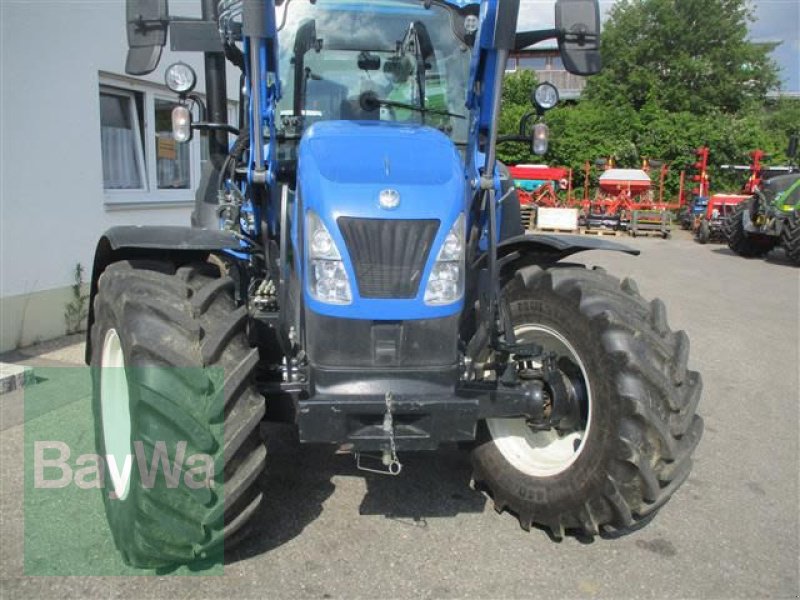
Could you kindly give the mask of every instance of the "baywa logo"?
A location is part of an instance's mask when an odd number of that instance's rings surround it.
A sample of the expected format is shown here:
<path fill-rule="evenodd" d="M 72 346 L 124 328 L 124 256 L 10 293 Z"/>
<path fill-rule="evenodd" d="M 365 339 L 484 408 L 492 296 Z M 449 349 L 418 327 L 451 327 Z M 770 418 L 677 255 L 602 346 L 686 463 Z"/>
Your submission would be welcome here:
<path fill-rule="evenodd" d="M 200 453 L 186 456 L 187 442 L 181 441 L 176 444 L 173 459 L 170 460 L 166 441 L 159 441 L 154 444 L 152 454 L 149 461 L 142 441 L 134 441 L 134 455 L 128 454 L 120 457 L 109 454 L 102 456 L 95 454 L 81 454 L 71 462 L 72 452 L 68 444 L 62 441 L 34 441 L 34 488 L 39 489 L 60 489 L 73 485 L 85 490 L 96 489 L 107 489 L 110 500 L 125 499 L 129 488 L 135 459 L 141 487 L 148 489 L 155 487 L 160 472 L 168 489 L 176 489 L 182 481 L 187 488 L 194 490 L 214 487 L 214 460 L 211 455 Z M 107 482 L 106 472 L 111 481 Z"/>
<path fill-rule="evenodd" d="M 224 525 L 224 439 L 224 374 L 221 368 L 187 369 L 148 367 L 132 369 L 52 368 L 36 367 L 32 374 L 35 379 L 25 387 L 22 402 L 24 425 L 23 464 L 24 506 L 24 574 L 30 576 L 114 576 L 158 574 L 158 568 L 133 567 L 128 546 L 134 543 L 169 546 L 179 555 L 191 560 L 196 544 L 220 534 Z M 191 568 L 176 557 L 174 575 L 215 575 L 224 573 L 224 546 L 222 542 Z M 191 402 L 192 415 L 176 415 L 171 409 L 177 385 Z M 120 383 L 105 398 L 97 393 L 104 376 Z M 207 428 L 196 428 L 194 414 L 214 416 Z M 204 518 L 193 518 L 201 511 Z"/>

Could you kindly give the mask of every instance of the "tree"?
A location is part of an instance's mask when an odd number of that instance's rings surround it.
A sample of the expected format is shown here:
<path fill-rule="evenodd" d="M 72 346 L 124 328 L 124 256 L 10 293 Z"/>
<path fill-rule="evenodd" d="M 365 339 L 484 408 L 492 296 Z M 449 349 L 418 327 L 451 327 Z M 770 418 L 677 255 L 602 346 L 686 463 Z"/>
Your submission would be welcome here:
<path fill-rule="evenodd" d="M 506 76 L 504 81 L 499 128 L 500 135 L 512 135 L 518 133 L 521 119 L 528 113 L 534 110 L 531 100 L 532 93 L 538 82 L 536 75 L 533 71 L 522 69 Z M 527 162 L 536 162 L 532 159 L 530 143 L 503 143 L 498 150 L 499 159 L 508 164 L 515 164 Z"/>
<path fill-rule="evenodd" d="M 538 80 L 535 72 L 527 69 L 521 69 L 507 75 L 504 80 L 502 95 L 502 102 L 503 106 L 510 105 L 515 105 L 523 107 L 529 110 L 532 109 L 532 93 L 538 82 Z"/>
<path fill-rule="evenodd" d="M 590 80 L 586 93 L 588 98 L 608 104 L 626 103 L 638 110 L 651 103 L 668 111 L 707 114 L 716 112 L 735 113 L 763 102 L 768 91 L 777 87 L 779 81 L 776 66 L 769 56 L 772 47 L 748 41 L 748 23 L 754 19 L 747 0 L 622 0 L 612 8 L 602 36 L 602 50 L 605 67 L 602 73 Z"/>
<path fill-rule="evenodd" d="M 746 0 L 622 0 L 613 10 L 603 35 L 604 72 L 589 80 L 587 91 L 576 105 L 567 104 L 546 114 L 551 136 L 550 149 L 546 157 L 534 157 L 528 144 L 503 144 L 498 154 L 505 163 L 541 162 L 573 168 L 575 188 L 582 186 L 581 167 L 598 159 L 612 157 L 620 167 L 639 168 L 644 158 L 664 160 L 670 167 L 667 183 L 667 197 L 674 197 L 678 190 L 681 169 L 695 161 L 694 150 L 700 146 L 709 146 L 712 157 L 711 173 L 714 191 L 736 191 L 743 185 L 742 174 L 718 169 L 721 164 L 748 164 L 750 151 L 761 148 L 768 154 L 767 164 L 785 164 L 789 136 L 800 131 L 800 101 L 788 99 L 767 102 L 766 93 L 778 83 L 777 70 L 768 55 L 770 48 L 747 41 L 747 26 L 751 16 Z M 506 77 L 500 126 L 501 134 L 516 133 L 519 119 L 531 109 L 529 94 L 536 81 L 534 74 L 521 72 Z"/>
<path fill-rule="evenodd" d="M 763 125 L 771 140 L 772 146 L 764 149 L 773 155 L 773 163 L 785 163 L 789 160 L 786 153 L 791 135 L 800 135 L 800 99 L 786 97 L 780 99 L 776 102 L 768 104 L 765 111 Z"/>

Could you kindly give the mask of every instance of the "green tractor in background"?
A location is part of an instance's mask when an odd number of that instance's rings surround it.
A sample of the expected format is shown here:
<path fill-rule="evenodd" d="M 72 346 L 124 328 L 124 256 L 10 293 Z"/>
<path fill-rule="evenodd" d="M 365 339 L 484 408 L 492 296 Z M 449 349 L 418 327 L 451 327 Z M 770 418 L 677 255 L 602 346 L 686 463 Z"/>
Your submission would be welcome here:
<path fill-rule="evenodd" d="M 800 173 L 796 172 L 791 174 L 776 176 L 766 181 L 761 189 L 756 191 L 753 197 L 739 204 L 737 208 L 726 221 L 724 231 L 730 248 L 738 255 L 750 258 L 763 256 L 779 245 L 783 246 L 789 260 L 800 267 Z"/>
<path fill-rule="evenodd" d="M 790 136 L 787 154 L 790 160 L 789 174 L 771 177 L 755 189 L 753 197 L 740 203 L 735 210 L 726 220 L 723 227 L 723 232 L 731 249 L 738 255 L 749 258 L 762 257 L 781 244 L 789 260 L 800 267 L 800 169 L 797 161 L 800 142 L 800 134 L 796 133 Z"/>

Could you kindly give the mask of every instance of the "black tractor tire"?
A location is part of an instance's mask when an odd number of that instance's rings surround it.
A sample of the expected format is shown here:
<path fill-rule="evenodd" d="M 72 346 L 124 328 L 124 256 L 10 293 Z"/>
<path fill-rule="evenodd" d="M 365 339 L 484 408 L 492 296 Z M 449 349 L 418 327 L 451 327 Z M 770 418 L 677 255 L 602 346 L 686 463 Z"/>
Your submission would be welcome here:
<path fill-rule="evenodd" d="M 800 210 L 795 210 L 787 219 L 783 225 L 782 234 L 782 244 L 789 260 L 796 266 L 800 266 Z"/>
<path fill-rule="evenodd" d="M 94 303 L 95 319 L 92 329 L 93 408 L 97 451 L 102 457 L 107 454 L 103 415 L 104 405 L 110 414 L 118 406 L 116 394 L 103 396 L 104 342 L 116 335 L 124 362 L 129 408 L 130 450 L 133 457 L 129 490 L 121 499 L 111 499 L 107 484 L 102 496 L 113 539 L 125 563 L 139 568 L 163 568 L 200 561 L 222 561 L 223 550 L 244 537 L 246 521 L 256 512 L 263 496 L 256 482 L 265 467 L 266 451 L 259 432 L 266 402 L 253 386 L 253 374 L 259 360 L 258 350 L 250 347 L 246 335 L 247 311 L 234 302 L 234 281 L 209 262 L 178 266 L 168 262 L 139 260 L 113 263 L 101 274 Z M 201 454 L 213 458 L 205 482 L 211 484 L 198 489 L 185 483 L 185 473 L 177 487 L 168 485 L 160 467 L 154 483 L 144 484 L 137 460 L 136 441 L 150 466 L 158 443 L 165 442 L 169 462 L 177 461 L 177 443 L 186 443 L 185 457 Z M 105 482 L 110 482 L 107 464 Z"/>
<path fill-rule="evenodd" d="M 588 426 L 579 452 L 572 463 L 553 475 L 537 476 L 515 466 L 499 448 L 486 421 L 480 424 L 478 442 L 472 454 L 474 486 L 490 494 L 496 511 L 514 513 L 525 531 L 535 526 L 549 532 L 555 540 L 569 533 L 585 539 L 598 535 L 618 536 L 647 523 L 688 477 L 692 464 L 692 455 L 702 435 L 703 421 L 695 412 L 703 389 L 700 374 L 687 369 L 689 342 L 684 332 L 672 332 L 668 326 L 664 305 L 659 299 L 648 303 L 640 295 L 634 282 L 627 279 L 621 283 L 601 270 L 590 270 L 580 267 L 541 268 L 533 266 L 522 268 L 503 290 L 514 328 L 532 324 L 553 329 L 572 345 L 584 364 L 590 391 Z"/>
<path fill-rule="evenodd" d="M 723 231 L 728 243 L 729 248 L 739 256 L 747 258 L 754 258 L 763 257 L 776 247 L 779 239 L 768 236 L 748 233 L 744 227 L 743 214 L 751 210 L 754 200 L 752 198 L 738 204 L 734 212 L 729 215 L 724 224 Z"/>
<path fill-rule="evenodd" d="M 708 222 L 704 219 L 702 220 L 698 229 L 697 238 L 698 242 L 704 245 L 708 243 L 710 239 L 711 234 L 710 229 Z"/>

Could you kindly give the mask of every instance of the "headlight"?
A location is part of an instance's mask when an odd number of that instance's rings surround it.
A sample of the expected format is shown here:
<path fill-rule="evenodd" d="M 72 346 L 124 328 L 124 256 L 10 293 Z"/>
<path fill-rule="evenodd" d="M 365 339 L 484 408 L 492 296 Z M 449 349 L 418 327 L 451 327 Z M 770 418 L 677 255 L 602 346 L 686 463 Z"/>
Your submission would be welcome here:
<path fill-rule="evenodd" d="M 549 145 L 549 129 L 545 123 L 538 123 L 534 126 L 533 137 L 533 142 L 532 147 L 533 153 L 539 156 L 545 155 L 547 153 Z"/>
<path fill-rule="evenodd" d="M 191 113 L 188 107 L 184 105 L 178 105 L 173 108 L 171 115 L 173 137 L 176 142 L 183 143 L 190 141 L 192 138 L 192 131 L 191 126 L 192 124 Z"/>
<path fill-rule="evenodd" d="M 197 78 L 195 73 L 191 66 L 181 62 L 172 64 L 168 67 L 165 73 L 165 82 L 167 86 L 172 92 L 180 94 L 187 94 L 193 90 L 196 84 Z"/>
<path fill-rule="evenodd" d="M 425 291 L 424 301 L 428 305 L 442 305 L 451 304 L 461 299 L 464 291 L 465 230 L 465 220 L 462 212 L 448 234 L 440 250 L 431 272 Z"/>
<path fill-rule="evenodd" d="M 308 275 L 308 288 L 311 296 L 320 301 L 331 304 L 350 304 L 352 300 L 352 294 L 343 261 L 330 234 L 318 216 L 314 212 L 308 211 L 307 217 L 308 261 L 307 265 Z"/>
<path fill-rule="evenodd" d="M 533 96 L 533 101 L 535 105 L 543 111 L 546 111 L 555 108 L 558 104 L 560 100 L 558 89 L 554 85 L 546 82 L 540 84 L 534 89 Z"/>

